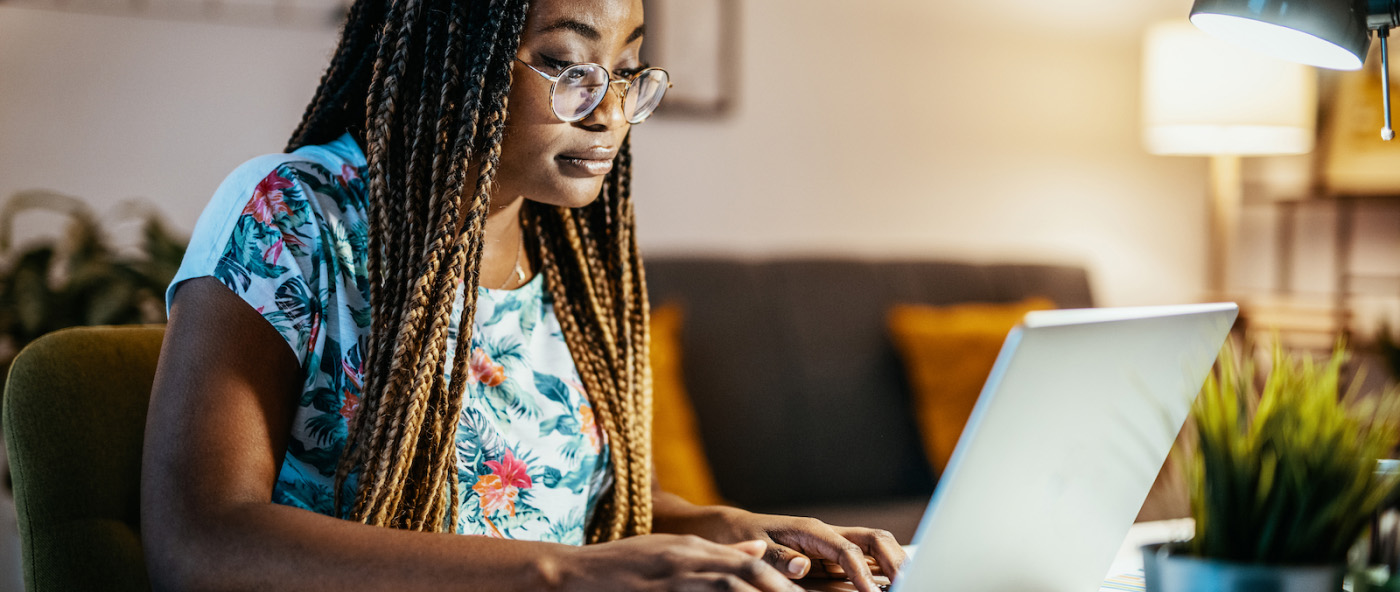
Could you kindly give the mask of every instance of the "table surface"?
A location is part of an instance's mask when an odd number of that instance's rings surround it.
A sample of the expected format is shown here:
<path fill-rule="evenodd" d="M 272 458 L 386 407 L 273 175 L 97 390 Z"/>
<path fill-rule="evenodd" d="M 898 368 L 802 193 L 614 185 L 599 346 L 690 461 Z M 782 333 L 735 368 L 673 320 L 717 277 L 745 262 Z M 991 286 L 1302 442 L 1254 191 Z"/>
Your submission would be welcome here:
<path fill-rule="evenodd" d="M 1171 520 L 1133 524 L 1118 551 L 1099 592 L 1137 592 L 1144 590 L 1141 577 L 1142 561 L 1140 547 L 1149 544 L 1190 538 L 1194 532 L 1194 522 L 1190 519 Z M 856 588 L 850 582 L 808 579 L 800 582 L 809 592 L 855 592 Z M 915 546 L 905 546 L 906 550 L 913 556 Z"/>

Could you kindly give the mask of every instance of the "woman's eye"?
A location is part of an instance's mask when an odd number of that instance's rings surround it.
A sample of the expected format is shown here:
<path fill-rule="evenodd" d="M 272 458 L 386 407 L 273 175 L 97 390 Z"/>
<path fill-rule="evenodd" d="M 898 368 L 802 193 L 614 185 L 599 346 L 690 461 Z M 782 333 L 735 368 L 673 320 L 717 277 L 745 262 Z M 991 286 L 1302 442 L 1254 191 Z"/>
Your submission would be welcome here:
<path fill-rule="evenodd" d="M 557 70 L 562 70 L 567 68 L 573 63 L 567 61 L 558 59 L 543 55 L 539 55 L 541 59 L 547 67 Z"/>
<path fill-rule="evenodd" d="M 629 79 L 634 77 L 639 73 L 650 66 L 644 65 L 638 65 L 638 66 L 626 68 L 619 68 L 614 70 L 614 75 L 621 78 Z"/>

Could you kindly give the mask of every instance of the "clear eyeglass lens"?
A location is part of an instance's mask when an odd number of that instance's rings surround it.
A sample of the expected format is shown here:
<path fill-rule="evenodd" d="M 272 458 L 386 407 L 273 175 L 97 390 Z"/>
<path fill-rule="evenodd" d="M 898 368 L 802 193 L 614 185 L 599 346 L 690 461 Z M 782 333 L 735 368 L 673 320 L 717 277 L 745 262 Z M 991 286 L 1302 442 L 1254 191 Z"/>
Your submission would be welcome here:
<path fill-rule="evenodd" d="M 582 120 L 599 104 L 608 88 L 608 74 L 603 68 L 592 64 L 577 64 L 564 69 L 554 87 L 553 107 L 557 116 L 564 121 L 571 122 Z"/>
<path fill-rule="evenodd" d="M 668 87 L 669 79 L 667 74 L 664 70 L 656 69 L 649 69 L 640 73 L 632 82 L 624 101 L 624 114 L 629 122 L 634 124 L 642 122 L 653 113 L 663 97 Z"/>

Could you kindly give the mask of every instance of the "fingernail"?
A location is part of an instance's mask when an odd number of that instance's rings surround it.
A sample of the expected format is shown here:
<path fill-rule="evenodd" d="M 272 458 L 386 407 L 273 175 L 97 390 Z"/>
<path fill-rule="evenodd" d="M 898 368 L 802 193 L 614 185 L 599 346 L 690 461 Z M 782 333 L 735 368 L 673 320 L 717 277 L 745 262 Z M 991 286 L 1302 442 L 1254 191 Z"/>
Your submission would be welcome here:
<path fill-rule="evenodd" d="M 804 575 L 810 566 L 810 561 L 804 557 L 799 556 L 793 558 L 788 565 L 788 571 L 792 574 L 799 575 Z"/>

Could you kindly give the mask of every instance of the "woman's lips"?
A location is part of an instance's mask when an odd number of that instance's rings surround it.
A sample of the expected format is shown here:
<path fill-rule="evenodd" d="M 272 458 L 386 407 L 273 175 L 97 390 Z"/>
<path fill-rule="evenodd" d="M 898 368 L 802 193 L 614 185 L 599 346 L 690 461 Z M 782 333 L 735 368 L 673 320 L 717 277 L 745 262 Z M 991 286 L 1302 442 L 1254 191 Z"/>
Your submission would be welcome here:
<path fill-rule="evenodd" d="M 606 147 L 592 147 L 585 150 L 557 155 L 556 160 L 560 162 L 566 169 L 570 169 L 576 172 L 592 176 L 600 176 L 608 174 L 613 169 L 613 162 L 616 155 L 616 150 Z"/>

